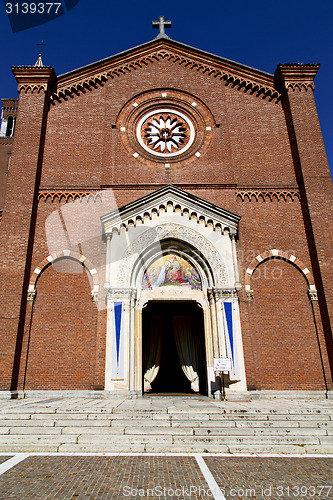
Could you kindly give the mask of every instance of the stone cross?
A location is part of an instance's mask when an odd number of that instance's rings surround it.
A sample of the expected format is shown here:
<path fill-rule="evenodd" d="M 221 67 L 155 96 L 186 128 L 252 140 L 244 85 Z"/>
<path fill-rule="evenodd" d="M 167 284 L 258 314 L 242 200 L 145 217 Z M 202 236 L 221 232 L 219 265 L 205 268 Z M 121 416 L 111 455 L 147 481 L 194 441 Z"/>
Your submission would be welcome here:
<path fill-rule="evenodd" d="M 167 36 L 165 33 L 165 28 L 171 28 L 171 21 L 166 21 L 164 20 L 164 16 L 159 16 L 159 21 L 153 21 L 152 24 L 153 28 L 159 28 L 160 32 L 158 36 Z"/>

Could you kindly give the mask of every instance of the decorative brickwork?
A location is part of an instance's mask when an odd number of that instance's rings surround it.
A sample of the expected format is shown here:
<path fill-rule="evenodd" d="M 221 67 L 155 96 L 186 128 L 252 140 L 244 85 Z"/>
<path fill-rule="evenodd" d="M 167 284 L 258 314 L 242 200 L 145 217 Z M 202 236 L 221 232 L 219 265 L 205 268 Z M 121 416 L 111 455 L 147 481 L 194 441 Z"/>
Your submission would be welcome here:
<path fill-rule="evenodd" d="M 96 199 L 101 199 L 101 195 L 100 192 L 96 192 L 83 190 L 61 190 L 57 191 L 41 190 L 38 197 L 38 201 L 43 201 L 45 202 L 49 200 L 53 202 L 64 202 L 68 203 L 75 200 L 79 200 L 84 199 L 88 201 L 96 201 Z"/>
<path fill-rule="evenodd" d="M 146 54 L 137 57 L 128 57 L 126 62 L 119 63 L 116 58 L 97 63 L 94 68 L 89 68 L 89 73 L 67 74 L 59 78 L 57 92 L 52 95 L 52 101 L 64 99 L 90 91 L 99 86 L 103 86 L 108 79 L 112 79 L 143 68 L 160 60 L 166 60 L 209 77 L 224 81 L 226 85 L 231 85 L 236 88 L 255 95 L 261 95 L 277 102 L 280 98 L 280 94 L 274 87 L 274 83 L 269 79 L 267 74 L 261 74 L 260 78 L 252 73 L 250 68 L 241 68 L 234 63 L 214 57 L 209 58 L 206 53 L 204 57 L 192 54 L 185 55 L 185 52 L 191 52 L 190 47 L 175 44 L 171 49 L 167 40 L 160 40 L 154 44 L 164 48 L 148 50 Z"/>
<path fill-rule="evenodd" d="M 289 201 L 287 200 L 293 201 L 296 199 L 300 200 L 300 194 L 298 190 L 269 190 L 265 189 L 255 190 L 257 189 L 249 190 L 247 189 L 245 190 L 237 188 L 236 194 L 243 202 L 246 198 L 250 201 L 257 201 L 261 200 L 266 201 L 280 200 Z"/>
<path fill-rule="evenodd" d="M 81 255 L 74 251 L 68 250 L 63 250 L 62 252 L 58 252 L 48 256 L 42 261 L 39 264 L 35 269 L 30 279 L 28 293 L 28 300 L 33 301 L 35 297 L 36 293 L 36 283 L 39 277 L 47 267 L 54 263 L 58 260 L 64 258 L 68 258 L 73 259 L 79 262 L 86 268 L 90 275 L 92 280 L 92 299 L 95 303 L 98 299 L 99 283 L 98 274 L 95 267 L 93 265 L 85 256 Z"/>
<path fill-rule="evenodd" d="M 315 286 L 313 275 L 303 262 L 294 255 L 277 249 L 273 249 L 263 253 L 259 255 L 254 259 L 246 270 L 245 277 L 245 287 L 248 299 L 248 300 L 253 301 L 253 292 L 251 289 L 251 277 L 256 269 L 261 263 L 271 259 L 281 259 L 286 261 L 292 264 L 298 268 L 304 276 L 309 286 L 309 296 L 311 300 L 317 300 L 317 292 Z"/>

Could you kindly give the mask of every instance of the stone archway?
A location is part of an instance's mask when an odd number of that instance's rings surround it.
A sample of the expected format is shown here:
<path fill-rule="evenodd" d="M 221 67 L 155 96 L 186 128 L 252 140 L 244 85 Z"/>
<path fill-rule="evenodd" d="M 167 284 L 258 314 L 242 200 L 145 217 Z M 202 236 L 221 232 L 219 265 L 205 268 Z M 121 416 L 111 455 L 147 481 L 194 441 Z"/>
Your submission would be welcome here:
<path fill-rule="evenodd" d="M 127 391 L 142 395 L 142 352 L 144 307 L 151 301 L 192 301 L 201 305 L 203 312 L 204 336 L 206 355 L 208 390 L 209 395 L 217 390 L 213 358 L 228 357 L 232 359 L 232 370 L 230 374 L 230 384 L 233 390 L 244 390 L 246 386 L 238 296 L 240 287 L 236 247 L 236 239 L 239 216 L 171 186 L 167 186 L 102 217 L 106 243 L 106 270 L 104 288 L 106 292 L 107 315 L 105 389 L 111 391 Z M 152 276 L 145 276 L 147 269 L 157 260 L 165 257 L 168 253 L 174 253 L 173 258 L 187 260 L 185 276 L 178 282 L 176 277 L 179 269 L 173 267 L 174 277 L 166 279 L 166 272 L 161 264 L 150 286 L 145 286 Z M 196 275 L 191 277 L 187 270 L 192 266 L 200 279 L 200 286 L 195 288 Z"/>

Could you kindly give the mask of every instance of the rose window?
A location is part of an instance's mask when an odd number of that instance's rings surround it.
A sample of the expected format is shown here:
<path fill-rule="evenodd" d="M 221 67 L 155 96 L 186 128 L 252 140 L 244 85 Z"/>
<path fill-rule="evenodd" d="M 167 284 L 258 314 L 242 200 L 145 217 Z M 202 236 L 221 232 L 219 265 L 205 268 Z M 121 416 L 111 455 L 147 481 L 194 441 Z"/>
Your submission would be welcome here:
<path fill-rule="evenodd" d="M 194 138 L 194 127 L 190 119 L 182 113 L 169 109 L 160 109 L 146 114 L 139 122 L 137 128 L 137 137 L 142 147 L 147 151 L 157 156 L 170 157 L 178 155 L 186 151 L 192 145 Z"/>
<path fill-rule="evenodd" d="M 144 130 L 147 133 L 143 136 L 147 141 L 147 145 L 153 147 L 153 149 L 161 152 L 168 151 L 171 153 L 174 150 L 178 150 L 185 142 L 187 138 L 187 129 L 182 121 L 178 121 L 177 117 L 173 118 L 169 116 L 165 119 L 161 114 L 159 118 L 153 117 Z"/>

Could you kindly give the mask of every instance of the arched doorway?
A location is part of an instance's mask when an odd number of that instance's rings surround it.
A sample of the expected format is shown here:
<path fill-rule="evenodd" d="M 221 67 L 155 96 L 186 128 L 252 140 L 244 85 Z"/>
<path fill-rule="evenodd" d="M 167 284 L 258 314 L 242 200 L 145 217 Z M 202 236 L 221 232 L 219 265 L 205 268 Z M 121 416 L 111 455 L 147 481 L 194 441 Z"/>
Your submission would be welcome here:
<path fill-rule="evenodd" d="M 142 325 L 142 353 L 143 393 L 162 394 L 207 394 L 207 370 L 204 331 L 203 311 L 195 301 L 157 301 L 151 300 L 143 310 Z"/>

